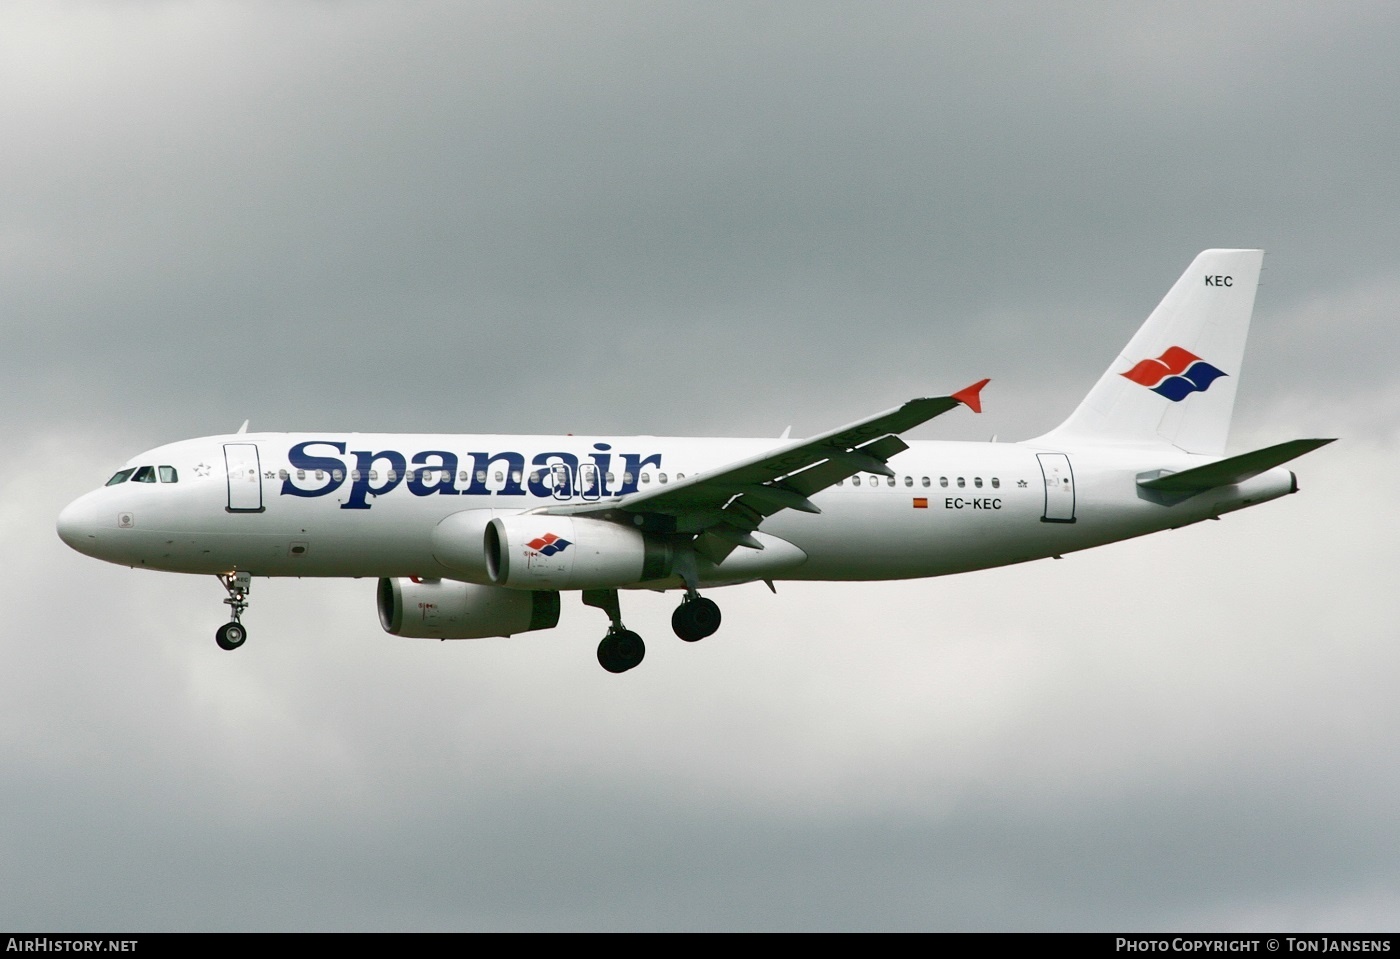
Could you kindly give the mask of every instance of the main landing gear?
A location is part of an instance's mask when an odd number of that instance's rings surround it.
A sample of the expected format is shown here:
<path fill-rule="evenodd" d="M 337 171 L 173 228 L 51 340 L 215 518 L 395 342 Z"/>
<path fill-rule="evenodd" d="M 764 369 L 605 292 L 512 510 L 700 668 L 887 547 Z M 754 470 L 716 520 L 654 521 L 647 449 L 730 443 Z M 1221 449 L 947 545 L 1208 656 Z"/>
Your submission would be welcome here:
<path fill-rule="evenodd" d="M 606 670 L 613 673 L 621 673 L 629 670 L 640 664 L 645 654 L 645 644 L 638 634 L 630 630 L 611 627 L 599 645 L 597 654 L 600 665 Z"/>
<path fill-rule="evenodd" d="M 601 609 L 609 616 L 610 626 L 607 634 L 599 644 L 597 654 L 600 665 L 612 674 L 626 672 L 640 664 L 645 655 L 645 644 L 638 634 L 625 628 L 621 620 L 617 593 L 615 589 L 583 590 L 583 604 Z M 692 589 L 688 589 L 686 598 L 676 610 L 672 618 L 673 629 L 678 637 L 687 642 L 694 642 L 714 634 L 720 626 L 721 614 L 718 605 L 711 600 L 701 597 Z"/>
<path fill-rule="evenodd" d="M 721 621 L 721 613 L 717 603 L 691 592 L 673 612 L 672 621 L 673 632 L 683 641 L 694 642 L 714 634 L 719 628 Z"/>
<path fill-rule="evenodd" d="M 247 630 L 241 623 L 241 616 L 248 606 L 247 597 L 251 589 L 251 574 L 246 572 L 237 572 L 230 574 L 221 574 L 218 578 L 229 595 L 224 601 L 231 608 L 231 621 L 218 629 L 215 637 L 217 645 L 223 650 L 232 651 L 242 646 L 247 638 Z"/>
<path fill-rule="evenodd" d="M 645 654 L 645 645 L 639 635 L 625 628 L 621 620 L 617 593 L 615 589 L 583 590 L 582 596 L 584 604 L 601 609 L 609 616 L 610 624 L 608 632 L 598 646 L 597 654 L 600 665 L 610 673 L 621 673 L 636 667 L 642 660 Z"/>

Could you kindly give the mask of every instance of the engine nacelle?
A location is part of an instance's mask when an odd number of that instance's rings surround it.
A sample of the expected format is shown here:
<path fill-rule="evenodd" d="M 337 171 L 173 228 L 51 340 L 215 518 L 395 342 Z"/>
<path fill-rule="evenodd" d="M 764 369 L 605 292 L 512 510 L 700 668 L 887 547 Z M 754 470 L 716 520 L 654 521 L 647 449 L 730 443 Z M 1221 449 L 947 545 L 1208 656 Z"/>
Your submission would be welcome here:
<path fill-rule="evenodd" d="M 492 519 L 499 515 L 510 515 L 503 511 L 485 508 L 460 511 L 445 517 L 432 532 L 431 537 L 433 556 L 446 568 L 452 570 L 454 577 L 475 583 L 488 584 L 492 582 L 487 570 L 485 546 L 485 529 Z"/>
<path fill-rule="evenodd" d="M 392 635 L 414 638 L 463 639 L 493 637 L 556 627 L 560 613 L 560 600 L 557 592 L 510 589 L 446 580 L 415 581 L 411 579 L 385 578 L 379 581 L 377 600 L 379 617 L 384 630 Z"/>
<path fill-rule="evenodd" d="M 520 589 L 588 589 L 624 587 L 669 577 L 673 563 L 672 547 L 631 527 L 602 520 L 577 517 L 525 514 L 492 519 L 485 529 L 485 548 L 487 569 L 493 584 Z"/>

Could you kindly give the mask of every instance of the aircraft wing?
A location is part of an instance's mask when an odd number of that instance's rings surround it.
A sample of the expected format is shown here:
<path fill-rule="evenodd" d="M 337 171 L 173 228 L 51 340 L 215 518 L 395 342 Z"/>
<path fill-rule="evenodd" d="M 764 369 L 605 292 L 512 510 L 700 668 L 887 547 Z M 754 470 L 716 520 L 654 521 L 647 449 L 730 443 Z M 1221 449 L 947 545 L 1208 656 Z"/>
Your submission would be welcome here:
<path fill-rule="evenodd" d="M 893 476 L 885 461 L 909 447 L 898 435 L 962 404 L 980 413 L 979 393 L 987 379 L 948 396 L 913 399 L 898 407 L 815 436 L 790 442 L 714 470 L 692 474 L 684 479 L 603 502 L 546 508 L 540 512 L 582 515 L 624 511 L 642 517 L 644 529 L 698 535 L 697 549 L 717 563 L 737 545 L 761 550 L 761 544 L 751 534 L 766 517 L 787 508 L 820 513 L 808 497 L 861 471 Z"/>

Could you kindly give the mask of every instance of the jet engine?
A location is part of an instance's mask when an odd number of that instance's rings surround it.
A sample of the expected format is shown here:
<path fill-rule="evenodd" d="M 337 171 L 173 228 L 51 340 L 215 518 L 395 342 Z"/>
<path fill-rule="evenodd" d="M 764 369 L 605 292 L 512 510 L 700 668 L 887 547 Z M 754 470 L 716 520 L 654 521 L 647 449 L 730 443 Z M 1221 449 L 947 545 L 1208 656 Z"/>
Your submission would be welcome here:
<path fill-rule="evenodd" d="M 557 592 L 507 589 L 448 580 L 383 579 L 379 581 L 377 600 L 379 617 L 384 630 L 392 635 L 415 638 L 464 639 L 503 636 L 556 627 L 560 613 L 560 600 Z"/>
<path fill-rule="evenodd" d="M 487 571 L 493 584 L 518 589 L 593 589 L 622 587 L 667 578 L 671 573 L 674 555 L 671 546 L 634 528 L 609 521 L 567 516 L 519 514 L 491 519 L 485 529 L 484 545 Z"/>
<path fill-rule="evenodd" d="M 435 558 L 457 578 L 475 583 L 490 584 L 492 580 L 487 570 L 484 544 L 485 528 L 496 515 L 513 515 L 513 511 L 508 513 L 494 509 L 473 509 L 458 512 L 445 517 L 432 532 L 432 549 Z"/>

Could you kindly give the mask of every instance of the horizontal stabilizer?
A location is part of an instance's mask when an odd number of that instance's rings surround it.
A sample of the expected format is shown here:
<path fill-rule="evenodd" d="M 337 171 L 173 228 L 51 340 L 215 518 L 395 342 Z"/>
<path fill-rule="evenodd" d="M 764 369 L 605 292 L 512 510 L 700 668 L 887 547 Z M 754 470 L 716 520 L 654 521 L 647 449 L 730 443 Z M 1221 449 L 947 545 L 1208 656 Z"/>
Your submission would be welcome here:
<path fill-rule="evenodd" d="M 1182 471 L 1139 480 L 1138 485 L 1144 489 L 1165 493 L 1192 494 L 1219 487 L 1240 483 L 1332 442 L 1335 439 L 1300 439 L 1227 458 L 1202 466 Z"/>

